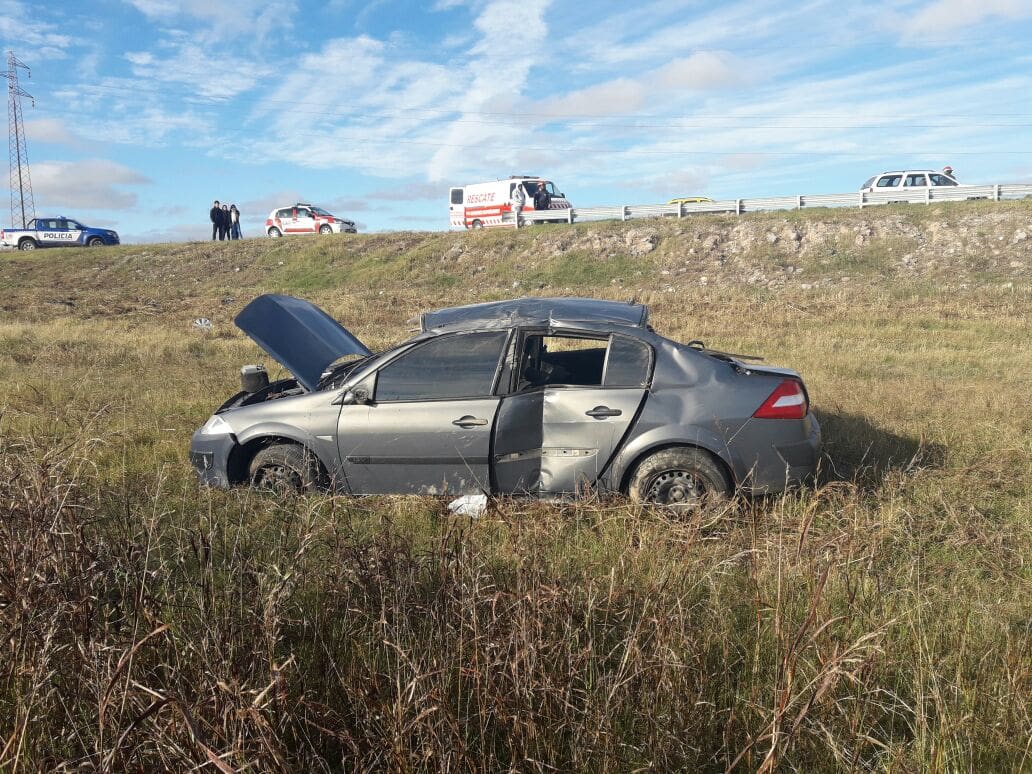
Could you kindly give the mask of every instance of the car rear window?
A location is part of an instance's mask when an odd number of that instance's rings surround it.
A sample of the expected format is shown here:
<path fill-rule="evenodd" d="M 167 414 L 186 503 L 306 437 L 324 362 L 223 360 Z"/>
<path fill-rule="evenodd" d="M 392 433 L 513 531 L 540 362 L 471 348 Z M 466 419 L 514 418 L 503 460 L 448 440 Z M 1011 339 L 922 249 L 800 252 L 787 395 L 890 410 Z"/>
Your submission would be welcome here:
<path fill-rule="evenodd" d="M 927 178 L 925 174 L 922 173 L 918 174 L 908 174 L 904 185 L 908 187 L 923 187 L 927 186 Z"/>
<path fill-rule="evenodd" d="M 609 387 L 640 387 L 648 384 L 651 361 L 651 350 L 644 342 L 621 336 L 613 336 L 606 361 L 603 385 Z"/>

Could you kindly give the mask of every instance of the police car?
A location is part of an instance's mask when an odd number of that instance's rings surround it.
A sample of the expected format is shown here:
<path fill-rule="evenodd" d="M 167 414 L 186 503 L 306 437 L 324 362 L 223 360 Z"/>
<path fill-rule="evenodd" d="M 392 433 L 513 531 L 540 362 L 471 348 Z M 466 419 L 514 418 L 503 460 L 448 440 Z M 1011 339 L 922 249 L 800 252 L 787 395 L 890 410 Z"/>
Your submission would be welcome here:
<path fill-rule="evenodd" d="M 0 229 L 0 245 L 7 247 L 16 247 L 21 250 L 33 250 L 39 248 L 70 246 L 89 246 L 118 245 L 120 241 L 117 231 L 87 227 L 72 219 L 62 216 L 54 218 L 36 218 L 30 221 L 25 229 Z"/>
<path fill-rule="evenodd" d="M 277 238 L 285 235 L 304 234 L 358 233 L 354 221 L 335 217 L 324 209 L 307 203 L 298 203 L 293 205 L 273 210 L 269 215 L 265 225 L 268 237 Z"/>

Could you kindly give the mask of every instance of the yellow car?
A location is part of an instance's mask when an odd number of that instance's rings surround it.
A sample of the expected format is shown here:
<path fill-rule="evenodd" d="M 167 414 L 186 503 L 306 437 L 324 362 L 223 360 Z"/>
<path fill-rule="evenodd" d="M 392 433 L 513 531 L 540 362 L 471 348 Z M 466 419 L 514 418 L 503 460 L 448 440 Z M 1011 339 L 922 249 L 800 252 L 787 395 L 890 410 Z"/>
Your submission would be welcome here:
<path fill-rule="evenodd" d="M 678 204 L 703 203 L 712 202 L 712 199 L 705 197 L 684 197 L 680 198 L 675 198 L 668 201 L 667 204 L 671 205 Z"/>

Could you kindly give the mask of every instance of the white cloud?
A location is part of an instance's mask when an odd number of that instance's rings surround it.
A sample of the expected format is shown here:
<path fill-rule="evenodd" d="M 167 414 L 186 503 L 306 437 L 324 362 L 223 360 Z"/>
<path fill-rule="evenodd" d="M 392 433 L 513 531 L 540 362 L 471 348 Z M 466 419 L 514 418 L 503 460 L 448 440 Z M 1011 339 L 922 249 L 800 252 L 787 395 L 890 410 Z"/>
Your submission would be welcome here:
<path fill-rule="evenodd" d="M 129 210 L 137 204 L 136 192 L 124 190 L 123 186 L 136 186 L 152 183 L 149 178 L 121 164 L 103 159 L 93 159 L 80 161 L 47 161 L 34 163 L 31 170 L 33 190 L 39 204 L 48 208 L 61 210 L 77 208 L 107 210 Z"/>
<path fill-rule="evenodd" d="M 50 144 L 78 147 L 83 144 L 83 139 L 69 129 L 62 120 L 53 118 L 44 118 L 25 121 L 24 126 L 26 137 L 29 141 Z"/>
<path fill-rule="evenodd" d="M 947 33 L 960 29 L 965 29 L 989 20 L 1015 21 L 1032 18 L 1032 2 L 1027 0 L 934 0 L 915 14 L 906 26 L 907 40 L 919 40 L 922 35 L 926 36 Z"/>
<path fill-rule="evenodd" d="M 217 99 L 227 99 L 248 90 L 271 73 L 267 65 L 255 63 L 253 59 L 222 53 L 213 53 L 210 46 L 189 40 L 177 43 L 173 53 L 165 57 L 157 57 L 152 51 L 126 52 L 125 59 L 130 63 L 133 74 L 137 77 L 152 82 L 178 83 L 191 87 L 198 96 Z"/>
<path fill-rule="evenodd" d="M 41 15 L 37 6 L 29 8 L 17 0 L 0 0 L 0 37 L 4 54 L 9 49 L 17 49 L 16 53 L 21 52 L 18 57 L 31 67 L 40 66 L 49 59 L 61 59 L 67 56 L 67 51 L 74 43 L 73 37 L 58 31 L 58 25 L 40 20 Z"/>

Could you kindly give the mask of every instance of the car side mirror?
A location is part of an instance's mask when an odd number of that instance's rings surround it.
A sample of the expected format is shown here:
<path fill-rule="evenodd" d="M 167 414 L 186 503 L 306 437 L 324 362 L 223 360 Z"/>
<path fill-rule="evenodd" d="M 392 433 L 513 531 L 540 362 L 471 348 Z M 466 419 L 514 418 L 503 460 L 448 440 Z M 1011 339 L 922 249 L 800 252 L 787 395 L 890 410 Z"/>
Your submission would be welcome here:
<path fill-rule="evenodd" d="M 338 405 L 363 405 L 369 403 L 369 394 L 366 388 L 359 386 L 345 391 L 334 403 Z"/>

